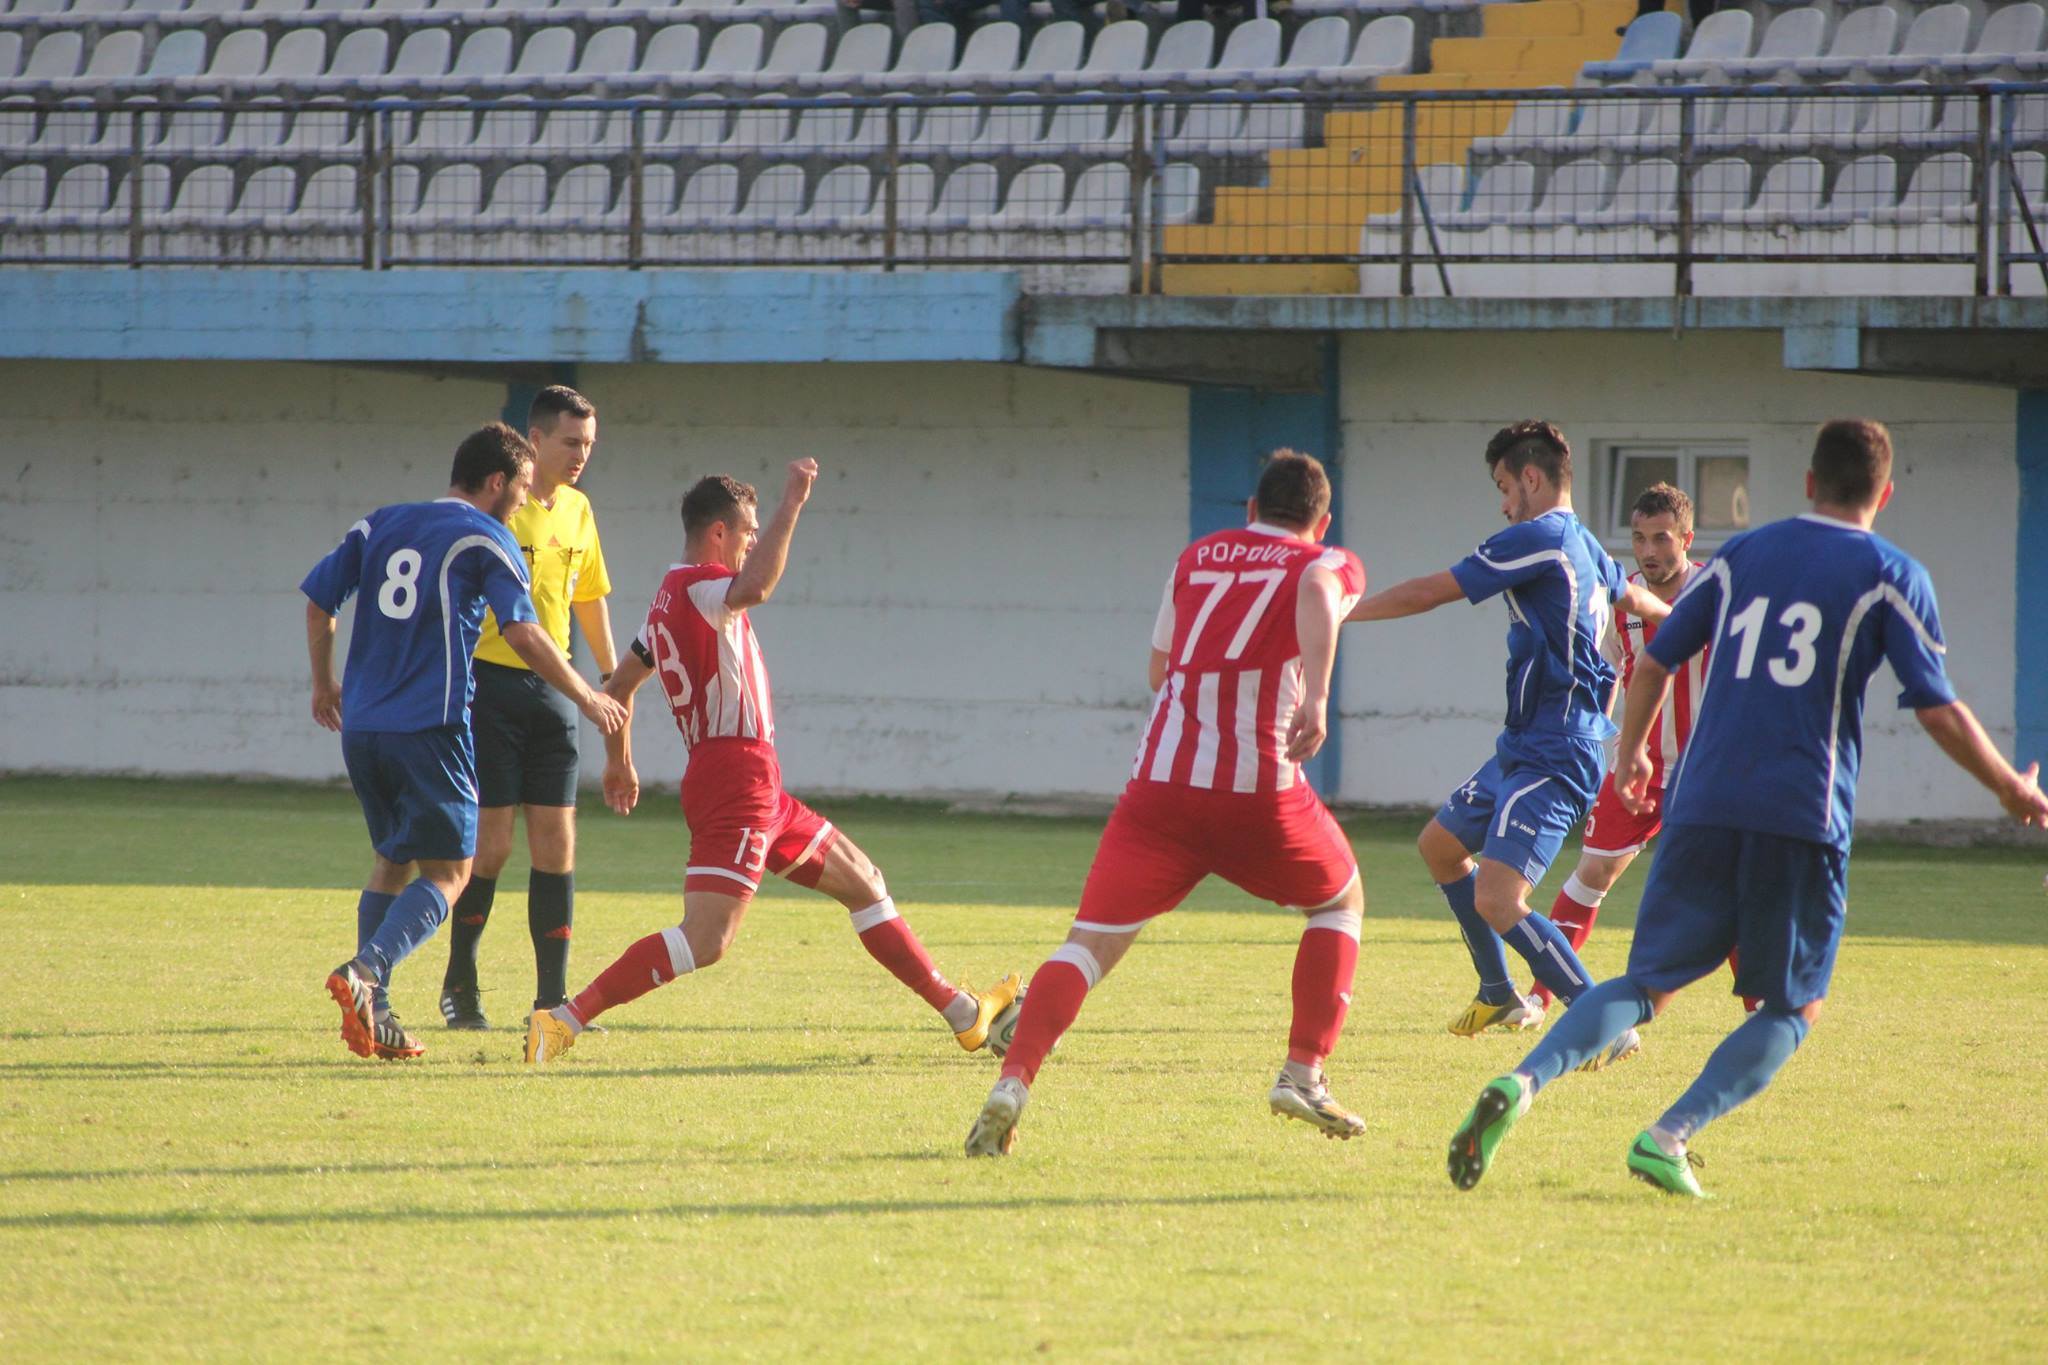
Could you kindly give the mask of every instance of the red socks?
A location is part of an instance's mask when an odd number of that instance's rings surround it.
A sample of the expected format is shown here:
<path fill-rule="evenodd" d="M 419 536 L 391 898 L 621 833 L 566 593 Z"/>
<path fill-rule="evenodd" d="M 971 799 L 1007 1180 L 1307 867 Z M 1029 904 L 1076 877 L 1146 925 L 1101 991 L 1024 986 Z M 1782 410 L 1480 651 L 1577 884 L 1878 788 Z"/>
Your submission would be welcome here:
<path fill-rule="evenodd" d="M 1566 936 L 1575 953 L 1582 949 L 1589 936 L 1606 893 L 1595 891 L 1583 884 L 1574 873 L 1568 877 L 1550 909 L 1548 917 Z M 1531 997 L 1547 1009 L 1554 999 L 1549 989 L 1538 982 L 1532 988 Z"/>
<path fill-rule="evenodd" d="M 959 992 L 938 970 L 924 947 L 906 923 L 899 917 L 891 899 L 886 897 L 871 907 L 851 913 L 851 922 L 867 952 L 901 982 L 936 1010 L 943 1011 Z"/>
<path fill-rule="evenodd" d="M 568 1008 L 578 1021 L 586 1025 L 607 1009 L 630 1001 L 694 969 L 694 958 L 679 927 L 673 927 L 635 942 L 570 1002 Z"/>
<path fill-rule="evenodd" d="M 1288 1060 L 1306 1065 L 1317 1066 L 1334 1050 L 1347 1013 L 1359 949 L 1361 913 L 1355 910 L 1328 910 L 1311 916 L 1303 933 L 1294 966 L 1292 982 L 1293 1015 L 1289 1038 Z"/>
<path fill-rule="evenodd" d="M 1057 949 L 1032 977 L 1013 1041 L 1003 1061 L 1001 1076 L 1031 1084 L 1049 1051 L 1073 1023 L 1089 990 L 1101 977 L 1100 965 L 1090 950 L 1070 942 Z"/>

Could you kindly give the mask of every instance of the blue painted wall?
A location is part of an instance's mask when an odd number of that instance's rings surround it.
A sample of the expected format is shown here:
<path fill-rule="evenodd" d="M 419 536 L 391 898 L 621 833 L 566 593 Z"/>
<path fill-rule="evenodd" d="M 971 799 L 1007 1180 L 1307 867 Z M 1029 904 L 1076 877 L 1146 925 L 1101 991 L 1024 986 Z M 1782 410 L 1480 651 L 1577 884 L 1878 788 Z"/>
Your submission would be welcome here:
<path fill-rule="evenodd" d="M 2019 393 L 2016 418 L 2016 441 L 2020 482 L 2016 563 L 2015 678 L 2016 756 L 2020 767 L 2037 760 L 2048 766 L 2048 391 L 2034 390 Z"/>
<path fill-rule="evenodd" d="M 1328 540 L 1342 544 L 1342 480 L 1336 344 L 1331 341 L 1325 349 L 1322 391 L 1310 394 L 1275 394 L 1244 388 L 1200 385 L 1190 387 L 1190 538 L 1245 524 L 1245 503 L 1254 490 L 1263 458 L 1277 447 L 1290 447 L 1324 460 L 1333 484 L 1333 518 Z M 1323 750 L 1303 770 L 1314 788 L 1328 800 L 1337 794 L 1341 772 L 1341 727 L 1337 715 L 1341 676 L 1341 651 L 1337 673 L 1333 676 L 1330 733 Z"/>
<path fill-rule="evenodd" d="M 1018 359 L 1018 278 L 1003 272 L 616 271 L 608 270 L 248 270 L 15 269 L 0 271 L 0 358 L 147 360 L 232 360 L 636 363 L 1008 361 Z"/>

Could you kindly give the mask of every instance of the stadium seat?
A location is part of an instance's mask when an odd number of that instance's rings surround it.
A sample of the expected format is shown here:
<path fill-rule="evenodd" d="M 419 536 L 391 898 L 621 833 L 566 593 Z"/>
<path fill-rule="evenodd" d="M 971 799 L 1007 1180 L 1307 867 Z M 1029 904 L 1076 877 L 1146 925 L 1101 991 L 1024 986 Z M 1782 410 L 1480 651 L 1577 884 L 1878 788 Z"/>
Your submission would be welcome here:
<path fill-rule="evenodd" d="M 0 80 L 8 80 L 13 78 L 21 71 L 22 34 L 16 30 L 0 30 Z"/>
<path fill-rule="evenodd" d="M 578 77 L 598 77 L 629 74 L 634 71 L 637 39 L 633 30 L 626 26 L 613 26 L 598 30 L 585 41 L 573 70 Z"/>
<path fill-rule="evenodd" d="M 712 165 L 697 170 L 683 187 L 680 198 L 673 208 L 653 216 L 681 225 L 698 226 L 727 222 L 738 212 L 739 170 L 732 165 Z"/>
<path fill-rule="evenodd" d="M 692 24 L 672 24 L 657 30 L 650 38 L 639 59 L 637 70 L 643 75 L 662 76 L 691 73 L 698 69 L 701 41 L 698 29 Z M 758 32 L 749 26 L 747 31 L 754 34 L 754 40 L 758 45 Z M 747 40 L 743 38 L 735 41 L 743 43 Z"/>
<path fill-rule="evenodd" d="M 1271 17 L 1244 21 L 1230 31 L 1212 69 L 1189 71 L 1174 78 L 1179 82 L 1205 88 L 1242 84 L 1251 78 L 1271 72 L 1280 65 L 1283 37 L 1279 22 Z"/>
<path fill-rule="evenodd" d="M 1168 164 L 1147 183 L 1145 190 L 1157 212 L 1157 221 L 1166 224 L 1179 224 L 1191 221 L 1200 209 L 1202 176 L 1200 167 L 1190 163 L 1181 162 Z"/>
<path fill-rule="evenodd" d="M 1349 16 L 1324 15 L 1305 21 L 1297 31 L 1283 61 L 1275 66 L 1278 72 L 1311 72 L 1321 69 L 1336 69 L 1346 64 L 1352 44 L 1352 32 Z"/>
<path fill-rule="evenodd" d="M 1598 158 L 1585 158 L 1562 164 L 1551 171 L 1539 201 L 1528 211 L 1509 211 L 1503 219 L 1508 225 L 1535 228 L 1556 227 L 1582 218 L 1595 219 L 1606 208 L 1614 186 L 1615 172 L 1610 164 Z"/>
<path fill-rule="evenodd" d="M 1123 162 L 1105 162 L 1087 166 L 1074 180 L 1067 204 L 1059 216 L 1058 224 L 1062 229 L 1121 228 L 1128 226 L 1133 210 L 1130 192 L 1130 167 Z"/>
<path fill-rule="evenodd" d="M 1898 42 L 1898 13 L 1883 5 L 1871 5 L 1864 8 L 1854 9 L 1841 19 L 1824 54 L 1817 58 L 1802 59 L 1792 64 L 1792 71 L 1804 80 L 1813 81 L 1845 78 L 1868 66 L 1873 60 L 1889 56 Z"/>
<path fill-rule="evenodd" d="M 1207 75 L 1211 71 L 1215 56 L 1215 26 L 1207 20 L 1187 20 L 1172 24 L 1162 34 L 1149 62 L 1138 69 L 1121 72 L 1117 84 L 1125 88 L 1186 84 Z M 1251 20 L 1240 28 L 1256 23 L 1277 23 L 1271 20 Z"/>
<path fill-rule="evenodd" d="M 45 31 L 37 40 L 22 71 L 23 81 L 62 81 L 76 76 L 83 61 L 83 38 L 79 33 L 71 31 Z"/>
<path fill-rule="evenodd" d="M 905 38 L 892 67 L 887 72 L 863 75 L 858 82 L 860 89 L 883 90 L 911 88 L 921 84 L 926 76 L 948 72 L 954 65 L 959 31 L 950 23 L 928 23 L 917 26 Z"/>
<path fill-rule="evenodd" d="M 790 137 L 792 115 L 788 109 L 770 106 L 741 109 L 736 113 L 723 145 L 731 155 L 778 155 Z"/>
<path fill-rule="evenodd" d="M 706 100 L 699 100 L 671 113 L 650 141 L 666 149 L 684 149 L 707 151 L 724 143 L 729 116 L 726 110 Z M 687 107 L 693 103 L 703 107 Z"/>
<path fill-rule="evenodd" d="M 798 76 L 793 83 L 800 91 L 849 90 L 859 84 L 862 78 L 886 72 L 891 54 L 892 32 L 885 24 L 862 24 L 841 36 L 830 61 L 823 70 Z"/>
<path fill-rule="evenodd" d="M 1674 60 L 1678 56 L 1682 34 L 1682 21 L 1677 14 L 1662 10 L 1635 18 L 1628 26 L 1615 58 L 1607 61 L 1588 63 L 1581 69 L 1585 79 L 1625 79 L 1647 70 L 1656 63 Z"/>
<path fill-rule="evenodd" d="M 1944 59 L 1943 67 L 1967 78 L 1993 74 L 2019 54 L 2039 52 L 2043 47 L 2044 29 L 2048 29 L 2048 13 L 2041 4 L 2028 0 L 2024 3 L 2005 5 L 1992 11 L 1986 19 L 1975 43 L 1966 55 Z"/>
<path fill-rule="evenodd" d="M 529 34 L 511 71 L 514 77 L 546 77 L 566 74 L 574 67 L 576 52 L 576 36 L 569 28 L 556 26 L 544 28 Z"/>
<path fill-rule="evenodd" d="M 952 155 L 965 155 L 980 133 L 985 111 L 975 104 L 926 108 L 917 118 L 915 126 L 901 144 L 909 154 L 921 157 Z M 907 113 L 899 124 L 899 137 L 908 123 Z"/>
<path fill-rule="evenodd" d="M 1143 21 L 1127 19 L 1105 25 L 1096 35 L 1084 63 L 1077 68 L 1046 73 L 1054 86 L 1069 90 L 1100 88 L 1122 77 L 1143 70 L 1150 39 L 1149 31 Z"/>
<path fill-rule="evenodd" d="M 1525 100 L 1517 101 L 1505 129 L 1499 134 L 1474 138 L 1469 151 L 1475 159 L 1492 160 L 1508 157 L 1531 159 L 1540 154 L 1547 155 L 1569 136 L 1574 112 L 1573 105 L 1565 100 Z"/>
<path fill-rule="evenodd" d="M 401 44 L 388 72 L 393 79 L 430 81 L 447 75 L 453 49 L 453 41 L 449 30 L 440 28 L 423 28 L 408 34 Z"/>
<path fill-rule="evenodd" d="M 1692 213 L 1696 223 L 1716 223 L 1727 221 L 1747 210 L 1750 204 L 1753 169 L 1750 162 L 1740 157 L 1720 157 L 1709 161 L 1693 170 L 1691 181 Z"/>
<path fill-rule="evenodd" d="M 460 81 L 470 78 L 492 78 L 506 76 L 512 68 L 513 40 L 510 29 L 499 27 L 474 29 L 463 41 L 448 75 L 449 81 Z"/>
<path fill-rule="evenodd" d="M 1666 158 L 1646 158 L 1627 163 L 1622 167 L 1608 205 L 1591 219 L 1604 226 L 1631 228 L 1665 228 L 1676 224 L 1677 213 L 1676 203 L 1679 175 L 1676 162 Z"/>
<path fill-rule="evenodd" d="M 230 32 L 214 47 L 202 77 L 209 81 L 250 80 L 262 74 L 269 50 L 268 37 L 259 29 L 239 29 Z"/>
<path fill-rule="evenodd" d="M 734 218 L 735 225 L 753 227 L 777 226 L 789 222 L 799 214 L 805 201 L 805 174 L 802 168 L 794 166 L 777 166 L 763 171 L 756 176 L 748 189 L 745 202 Z"/>
<path fill-rule="evenodd" d="M 972 154 L 980 156 L 1003 154 L 1031 146 L 1041 140 L 1048 118 L 1046 107 L 1037 101 L 1020 101 L 998 104 L 990 109 L 971 150 Z"/>
<path fill-rule="evenodd" d="M 1950 58 L 1959 58 L 1967 51 L 1972 22 L 1971 12 L 1965 4 L 1951 2 L 1935 5 L 1918 13 L 1914 18 L 1897 52 L 1891 56 L 1871 59 L 1860 69 L 1880 78 L 1918 75 Z"/>
<path fill-rule="evenodd" d="M 801 229 L 813 231 L 834 230 L 861 222 L 868 214 L 875 196 L 873 174 L 867 166 L 843 165 L 827 170 L 814 187 L 810 203 L 796 221 Z"/>
<path fill-rule="evenodd" d="M 1000 78 L 1009 76 L 1018 68 L 1022 46 L 1020 32 L 1015 24 L 1003 20 L 978 26 L 969 36 L 957 62 L 951 71 L 927 74 L 918 83 L 936 89 L 965 89 L 983 86 L 994 88 Z"/>
<path fill-rule="evenodd" d="M 1820 211 L 1825 168 L 1820 160 L 1809 155 L 1776 162 L 1767 167 L 1753 200 L 1748 207 L 1728 214 L 1724 221 L 1743 226 L 1810 222 Z"/>
<path fill-rule="evenodd" d="M 999 177 L 995 167 L 986 163 L 971 163 L 956 168 L 945 180 L 926 222 L 927 226 L 952 229 L 962 228 L 994 214 L 998 199 Z"/>
<path fill-rule="evenodd" d="M 1509 160 L 1478 169 L 1466 205 L 1437 219 L 1440 227 L 1463 232 L 1500 225 L 1531 207 L 1537 176 L 1536 167 L 1525 161 Z"/>
<path fill-rule="evenodd" d="M 1725 78 L 1738 81 L 1766 79 L 1790 69 L 1796 62 L 1819 58 L 1826 33 L 1827 13 L 1817 5 L 1786 11 L 1772 19 L 1753 57 L 1717 62 L 1702 73 L 1685 73 L 1683 79 L 1697 79 L 1717 71 Z"/>
<path fill-rule="evenodd" d="M 823 23 L 805 22 L 783 27 L 777 35 L 765 61 L 757 71 L 730 74 L 723 79 L 728 86 L 739 89 L 778 90 L 791 86 L 795 77 L 819 73 L 826 63 L 827 31 Z"/>
<path fill-rule="evenodd" d="M 137 30 L 117 30 L 103 35 L 93 47 L 81 73 L 81 78 L 90 81 L 119 80 L 136 76 L 142 67 L 142 33 Z"/>
<path fill-rule="evenodd" d="M 1066 205 L 1066 170 L 1057 163 L 1040 163 L 1027 166 L 1012 177 L 1000 208 L 984 218 L 971 222 L 970 226 L 1003 229 L 1041 227 L 1049 225 L 1060 216 Z"/>
<path fill-rule="evenodd" d="M 1073 71 L 1081 65 L 1087 37 L 1080 24 L 1073 21 L 1058 21 L 1044 26 L 1034 35 L 1023 59 L 1015 71 L 1006 75 L 990 75 L 979 77 L 973 83 L 979 88 L 995 90 L 1019 88 L 1038 89 L 1059 73 Z"/>
<path fill-rule="evenodd" d="M 1904 224 L 1937 221 L 1953 216 L 1955 210 L 1972 204 L 1975 182 L 1972 158 L 1960 153 L 1946 153 L 1927 158 L 1912 172 L 1906 191 L 1895 206 L 1880 208 L 1874 215 L 1877 221 Z"/>
<path fill-rule="evenodd" d="M 1871 220 L 1878 212 L 1891 210 L 1898 203 L 1897 163 L 1892 156 L 1880 154 L 1856 158 L 1841 169 L 1826 204 L 1808 220 L 1822 224 L 1837 225 Z"/>
<path fill-rule="evenodd" d="M 1754 36 L 1755 18 L 1748 10 L 1727 9 L 1713 11 L 1696 29 L 1683 57 L 1653 63 L 1652 70 L 1657 80 L 1678 83 L 1696 82 L 1728 62 L 1747 60 Z M 1590 75 L 1597 64 L 1589 64 L 1585 71 Z"/>
<path fill-rule="evenodd" d="M 733 24 L 718 30 L 690 84 L 700 86 L 722 85 L 731 77 L 744 77 L 758 70 L 763 58 L 764 30 L 757 24 Z"/>
<path fill-rule="evenodd" d="M 1412 69 L 1415 57 L 1415 22 L 1409 15 L 1388 15 L 1374 19 L 1362 28 L 1348 60 L 1336 68 L 1315 67 L 1310 74 L 1316 81 L 1329 84 L 1350 85 L 1377 76 L 1406 73 Z"/>

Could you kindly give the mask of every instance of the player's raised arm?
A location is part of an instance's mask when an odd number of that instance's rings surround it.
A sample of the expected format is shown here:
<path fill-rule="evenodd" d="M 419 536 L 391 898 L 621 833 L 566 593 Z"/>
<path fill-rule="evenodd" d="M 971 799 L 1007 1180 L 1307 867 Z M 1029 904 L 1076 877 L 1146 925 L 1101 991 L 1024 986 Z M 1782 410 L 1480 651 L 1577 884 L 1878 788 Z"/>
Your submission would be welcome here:
<path fill-rule="evenodd" d="M 815 459 L 803 458 L 790 462 L 781 502 L 774 514 L 762 528 L 757 542 L 734 577 L 726 595 L 726 606 L 735 611 L 744 610 L 767 601 L 777 586 L 786 566 L 789 545 L 797 519 L 810 494 L 820 468 Z"/>
<path fill-rule="evenodd" d="M 338 619 L 309 598 L 306 603 L 306 628 L 312 687 L 311 711 L 315 722 L 337 733 L 341 728 L 341 689 L 334 676 L 333 657 Z"/>
<path fill-rule="evenodd" d="M 523 660 L 546 681 L 571 699 L 581 712 L 606 735 L 613 734 L 625 724 L 626 710 L 609 696 L 594 691 L 577 672 L 541 626 L 532 621 L 514 621 L 502 625 L 501 636 Z"/>
<path fill-rule="evenodd" d="M 1302 574 L 1297 592 L 1296 631 L 1302 659 L 1304 692 L 1288 728 L 1285 753 L 1290 762 L 1305 762 L 1319 752 L 1327 737 L 1329 691 L 1335 662 L 1343 592 L 1335 572 L 1321 565 L 1313 565 Z"/>
<path fill-rule="evenodd" d="M 1466 597 L 1465 591 L 1449 570 L 1409 579 L 1360 600 L 1344 618 L 1346 622 L 1389 620 L 1421 614 Z"/>
<path fill-rule="evenodd" d="M 1671 605 L 1666 603 L 1647 587 L 1641 584 L 1630 583 L 1617 601 L 1622 610 L 1643 620 L 1654 623 L 1663 621 L 1671 612 Z"/>

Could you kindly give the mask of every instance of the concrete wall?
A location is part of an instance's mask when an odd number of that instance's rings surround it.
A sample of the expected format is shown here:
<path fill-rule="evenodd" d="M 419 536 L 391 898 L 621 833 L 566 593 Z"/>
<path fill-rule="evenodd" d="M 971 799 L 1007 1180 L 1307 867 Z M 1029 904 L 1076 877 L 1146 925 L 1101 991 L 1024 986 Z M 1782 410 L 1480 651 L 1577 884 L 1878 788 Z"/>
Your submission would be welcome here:
<path fill-rule="evenodd" d="M 2010 390 L 1786 371 L 1778 333 L 1582 333 L 1353 335 L 1342 356 L 1347 542 L 1361 554 L 1375 586 L 1444 568 L 1503 523 L 1481 457 L 1487 438 L 1505 421 L 1536 415 L 1559 421 L 1579 453 L 1607 440 L 1692 438 L 1744 440 L 1751 454 L 1754 521 L 1804 511 L 1803 479 L 1814 423 L 1836 414 L 1870 415 L 1890 424 L 1899 453 L 1897 498 L 1877 528 L 1926 563 L 1940 592 L 1952 676 L 2003 749 L 2014 741 L 2014 546 L 2017 489 L 2013 398 Z M 1346 642 L 1344 797 L 1369 802 L 1437 801 L 1487 757 L 1503 709 L 1504 609 L 1491 603 L 1477 609 L 1455 605 L 1418 620 L 1352 628 Z M 1870 685 L 1860 815 L 1875 819 L 1996 815 L 1986 795 L 1946 761 L 1895 703 L 1896 687 L 1886 670 Z M 1583 487 L 1581 503 L 1596 508 L 1603 489 Z"/>
<path fill-rule="evenodd" d="M 680 555 L 677 496 L 698 473 L 728 470 L 774 494 L 786 459 L 814 454 L 825 466 L 779 597 L 756 618 L 777 688 L 789 780 L 811 790 L 1108 792 L 1121 783 L 1143 706 L 1144 647 L 1163 567 L 1184 540 L 1187 513 L 1186 400 L 1178 388 L 997 366 L 584 366 L 578 382 L 601 407 L 598 458 L 585 478 L 607 542 L 618 634 L 631 635 L 662 570 Z M 0 768 L 338 776 L 338 742 L 308 720 L 298 578 L 361 512 L 385 502 L 440 494 L 455 441 L 503 405 L 502 384 L 307 364 L 0 363 L 11 402 L 9 453 L 0 489 Z M 636 746 L 647 778 L 674 780 L 681 752 L 658 699 L 642 711 Z"/>

